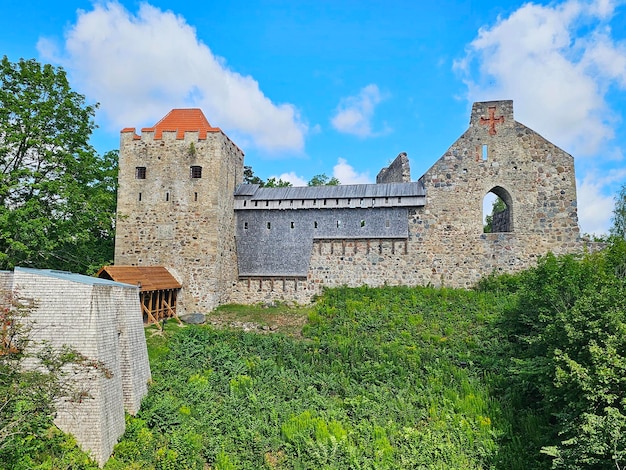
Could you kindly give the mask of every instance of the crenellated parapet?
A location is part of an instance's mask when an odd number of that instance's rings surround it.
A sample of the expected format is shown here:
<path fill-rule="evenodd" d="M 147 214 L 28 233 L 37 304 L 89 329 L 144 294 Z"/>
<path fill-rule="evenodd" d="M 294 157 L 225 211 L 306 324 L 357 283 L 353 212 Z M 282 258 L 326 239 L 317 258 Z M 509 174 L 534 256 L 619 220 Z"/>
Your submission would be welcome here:
<path fill-rule="evenodd" d="M 115 260 L 116 264 L 136 266 L 167 266 L 178 278 L 183 287 L 178 301 L 181 312 L 212 308 L 222 302 L 228 285 L 232 283 L 237 274 L 234 240 L 234 191 L 243 179 L 243 152 L 219 128 L 211 126 L 200 109 L 174 109 L 153 127 L 142 128 L 140 136 L 133 127 L 121 131 L 119 166 L 119 180 Z"/>

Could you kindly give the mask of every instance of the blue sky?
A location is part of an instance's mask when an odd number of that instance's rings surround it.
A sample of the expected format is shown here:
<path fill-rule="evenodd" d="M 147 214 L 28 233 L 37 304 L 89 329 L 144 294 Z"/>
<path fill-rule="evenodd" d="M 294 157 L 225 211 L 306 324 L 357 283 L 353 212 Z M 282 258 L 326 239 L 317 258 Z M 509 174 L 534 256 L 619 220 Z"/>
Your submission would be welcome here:
<path fill-rule="evenodd" d="M 118 147 L 121 128 L 152 126 L 172 108 L 201 107 L 211 124 L 222 128 L 245 152 L 247 164 L 263 179 L 274 175 L 301 185 L 318 173 L 337 176 L 343 184 L 373 182 L 378 171 L 402 151 L 409 153 L 413 180 L 422 175 L 467 128 L 472 101 L 514 99 L 515 118 L 572 154 L 576 161 L 580 226 L 584 233 L 605 233 L 609 228 L 614 196 L 626 179 L 626 0 L 566 1 L 526 3 L 519 1 L 454 1 L 424 2 L 393 0 L 381 1 L 173 1 L 65 2 L 5 0 L 0 25 L 0 53 L 15 61 L 23 56 L 66 68 L 73 88 L 86 96 L 89 103 L 100 102 L 93 143 L 100 153 Z"/>

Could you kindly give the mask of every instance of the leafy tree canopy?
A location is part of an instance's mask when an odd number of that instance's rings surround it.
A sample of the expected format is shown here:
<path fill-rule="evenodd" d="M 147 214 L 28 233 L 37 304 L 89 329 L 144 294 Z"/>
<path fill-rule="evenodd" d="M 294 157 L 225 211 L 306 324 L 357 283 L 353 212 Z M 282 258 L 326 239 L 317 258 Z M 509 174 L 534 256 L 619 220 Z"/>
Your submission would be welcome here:
<path fill-rule="evenodd" d="M 291 187 L 292 184 L 279 178 L 272 177 L 265 181 L 256 175 L 254 173 L 251 166 L 244 166 L 244 184 L 257 184 L 261 187 Z"/>
<path fill-rule="evenodd" d="M 271 177 L 262 185 L 265 187 L 290 187 L 293 185 L 289 182 L 281 179 L 276 179 L 275 177 Z"/>
<path fill-rule="evenodd" d="M 86 105 L 84 96 L 72 91 L 63 69 L 24 59 L 12 64 L 5 55 L 0 63 L 0 269 L 10 269 L 17 265 L 85 272 L 91 272 L 112 259 L 113 249 L 117 152 L 110 152 L 100 158 L 88 142 L 93 131 L 96 105 Z"/>
<path fill-rule="evenodd" d="M 292 187 L 291 183 L 275 177 L 271 177 L 266 181 L 254 174 L 253 170 L 251 166 L 244 166 L 244 184 L 257 184 L 261 187 Z M 325 186 L 323 185 L 332 186 L 339 185 L 340 181 L 335 177 L 329 177 L 324 173 L 313 176 L 307 183 L 308 186 Z"/>
<path fill-rule="evenodd" d="M 339 180 L 335 177 L 329 177 L 324 173 L 313 176 L 307 184 L 309 186 L 335 186 L 340 184 Z"/>
<path fill-rule="evenodd" d="M 253 170 L 251 166 L 244 166 L 243 178 L 245 184 L 257 184 L 263 187 L 264 183 L 264 182 L 261 178 L 254 174 Z"/>

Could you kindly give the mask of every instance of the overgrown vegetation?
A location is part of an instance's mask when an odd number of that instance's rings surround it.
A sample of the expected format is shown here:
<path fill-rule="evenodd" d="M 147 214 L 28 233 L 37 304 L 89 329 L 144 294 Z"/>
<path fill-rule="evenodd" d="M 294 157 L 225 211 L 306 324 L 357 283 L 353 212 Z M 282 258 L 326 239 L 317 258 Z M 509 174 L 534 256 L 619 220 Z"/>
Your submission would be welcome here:
<path fill-rule="evenodd" d="M 475 291 L 403 287 L 339 289 L 328 290 L 311 311 L 301 339 L 276 334 L 263 335 L 204 327 L 179 328 L 168 324 L 164 336 L 149 337 L 154 382 L 138 416 L 128 420 L 128 430 L 106 468 L 210 468 L 327 469 L 372 468 L 477 469 L 622 468 L 626 462 L 626 310 L 626 243 L 616 239 L 606 251 L 582 256 L 544 257 L 536 268 L 520 274 L 487 277 Z"/>
<path fill-rule="evenodd" d="M 515 301 L 502 312 L 501 329 L 507 340 L 509 363 L 503 376 L 510 390 L 500 395 L 511 397 L 514 408 L 529 416 L 538 417 L 544 423 L 537 435 L 541 437 L 542 452 L 553 458 L 553 467 L 569 469 L 588 468 L 626 468 L 626 241 L 616 237 L 603 252 L 577 257 L 570 255 L 557 258 L 551 255 L 540 260 L 538 267 L 517 275 L 484 280 L 481 287 L 490 292 L 502 289 Z"/>
<path fill-rule="evenodd" d="M 284 305 L 265 307 L 226 306 L 218 310 L 213 325 L 179 327 L 175 322 L 167 323 L 163 332 L 147 329 L 153 383 L 137 417 L 127 417 L 127 429 L 105 469 L 449 469 L 623 469 L 626 461 L 626 240 L 615 237 L 603 252 L 542 258 L 537 267 L 519 274 L 486 277 L 474 291 L 425 287 L 345 288 L 328 290 L 306 313 L 309 319 L 299 335 L 293 331 L 294 323 L 280 318 L 303 314 Z M 96 469 L 66 436 L 54 431 L 45 412 L 39 425 L 2 450 L 2 462 L 30 462 L 5 468 Z M 250 333 L 227 326 L 248 321 L 273 327 L 268 331 Z M 12 414 L 25 410 L 29 401 L 17 401 Z"/>

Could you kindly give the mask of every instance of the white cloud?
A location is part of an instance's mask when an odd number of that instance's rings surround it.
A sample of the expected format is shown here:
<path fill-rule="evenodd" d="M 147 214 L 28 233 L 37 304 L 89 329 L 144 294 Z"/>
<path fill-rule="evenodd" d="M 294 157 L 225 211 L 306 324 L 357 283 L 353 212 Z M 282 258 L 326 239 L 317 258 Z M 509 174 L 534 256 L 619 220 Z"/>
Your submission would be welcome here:
<path fill-rule="evenodd" d="M 307 181 L 302 177 L 298 175 L 293 171 L 287 173 L 283 173 L 275 178 L 281 180 L 290 182 L 294 187 L 307 186 Z"/>
<path fill-rule="evenodd" d="M 374 131 L 371 123 L 374 113 L 376 107 L 384 98 L 376 84 L 369 84 L 360 90 L 358 96 L 352 96 L 342 99 L 331 122 L 332 126 L 340 132 L 355 135 L 362 138 L 378 135 L 389 132 L 389 128 L 385 127 L 379 131 Z"/>
<path fill-rule="evenodd" d="M 614 124 L 617 117 L 607 104 L 605 96 L 610 86 L 626 87 L 626 46 L 612 39 L 608 22 L 614 14 L 615 2 L 607 0 L 593 1 L 568 0 L 564 2 L 545 6 L 527 3 L 507 18 L 501 19 L 492 27 L 481 28 L 476 39 L 468 46 L 466 56 L 454 65 L 461 73 L 468 87 L 468 97 L 470 101 L 497 99 L 515 99 L 516 119 L 540 131 L 543 135 L 577 156 L 594 155 L 614 136 Z"/>
<path fill-rule="evenodd" d="M 356 184 L 368 184 L 372 182 L 368 172 L 363 173 L 359 173 L 343 158 L 338 158 L 337 163 L 333 166 L 332 176 L 338 179 L 341 185 Z M 289 182 L 294 186 L 308 186 L 308 180 L 292 171 L 287 173 L 283 173 L 278 176 L 273 175 L 274 178 Z"/>
<path fill-rule="evenodd" d="M 116 128 L 154 124 L 172 108 L 183 107 L 201 107 L 212 124 L 223 128 L 262 149 L 272 151 L 302 151 L 307 128 L 292 104 L 275 104 L 260 90 L 258 82 L 249 76 L 243 76 L 227 67 L 224 60 L 214 55 L 207 45 L 198 40 L 195 29 L 186 23 L 185 19 L 169 11 L 163 11 L 143 2 L 135 16 L 117 2 L 95 3 L 93 11 L 80 11 L 76 22 L 67 32 L 62 57 L 55 56 L 53 45 L 47 40 L 40 40 L 39 51 L 44 58 L 59 60 L 71 74 L 83 93 L 100 102 L 102 111 Z"/>
<path fill-rule="evenodd" d="M 623 181 L 626 177 L 626 169 L 612 170 L 600 177 L 596 171 L 588 173 L 582 181 L 577 181 L 578 212 L 579 224 L 583 233 L 586 233 L 599 235 L 608 233 L 610 227 L 614 204 L 614 194 L 606 195 L 606 188 L 613 186 Z"/>
<path fill-rule="evenodd" d="M 365 184 L 372 183 L 368 172 L 362 173 L 358 173 L 344 158 L 339 158 L 337 164 L 333 168 L 333 176 L 337 178 L 341 184 Z"/>

